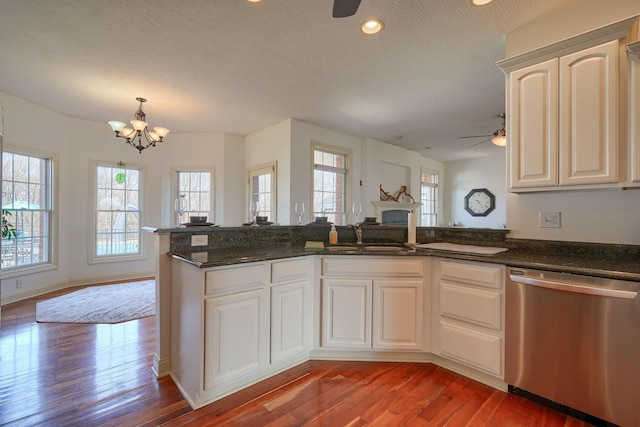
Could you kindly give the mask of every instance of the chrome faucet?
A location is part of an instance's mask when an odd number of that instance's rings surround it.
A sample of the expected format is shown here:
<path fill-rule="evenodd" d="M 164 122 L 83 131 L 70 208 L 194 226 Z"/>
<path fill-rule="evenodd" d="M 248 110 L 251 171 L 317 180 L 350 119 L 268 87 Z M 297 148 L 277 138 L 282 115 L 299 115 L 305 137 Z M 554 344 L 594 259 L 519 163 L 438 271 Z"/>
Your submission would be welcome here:
<path fill-rule="evenodd" d="M 361 228 L 362 223 L 360 223 L 358 224 L 352 225 L 352 227 L 355 233 L 358 245 L 362 245 L 363 244 L 362 239 L 362 226 Z"/>

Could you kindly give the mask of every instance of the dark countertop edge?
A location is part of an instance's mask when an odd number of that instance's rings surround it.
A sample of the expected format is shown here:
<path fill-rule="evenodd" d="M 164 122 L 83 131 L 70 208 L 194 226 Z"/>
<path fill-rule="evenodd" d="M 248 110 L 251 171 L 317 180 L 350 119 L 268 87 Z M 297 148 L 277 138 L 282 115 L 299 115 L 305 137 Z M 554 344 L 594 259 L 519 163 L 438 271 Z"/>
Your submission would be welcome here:
<path fill-rule="evenodd" d="M 174 258 L 184 261 L 201 269 L 240 264 L 313 255 L 350 256 L 392 256 L 396 257 L 411 256 L 427 256 L 499 264 L 509 267 L 526 268 L 607 278 L 640 282 L 640 266 L 634 263 L 622 261 L 625 265 L 630 264 L 637 267 L 633 269 L 619 269 L 593 268 L 594 260 L 590 258 L 572 257 L 555 257 L 553 262 L 541 260 L 539 254 L 516 250 L 494 255 L 482 255 L 426 249 L 411 250 L 406 252 L 389 251 L 371 252 L 358 251 L 354 252 L 331 252 L 327 250 L 306 250 L 302 247 L 295 246 L 283 252 L 250 256 L 235 256 L 223 257 L 215 261 L 200 262 L 192 258 L 189 252 L 177 252 L 167 254 Z M 590 267 L 583 267 L 575 265 L 578 261 L 593 265 Z M 614 263 L 609 260 L 598 260 L 598 263 Z"/>

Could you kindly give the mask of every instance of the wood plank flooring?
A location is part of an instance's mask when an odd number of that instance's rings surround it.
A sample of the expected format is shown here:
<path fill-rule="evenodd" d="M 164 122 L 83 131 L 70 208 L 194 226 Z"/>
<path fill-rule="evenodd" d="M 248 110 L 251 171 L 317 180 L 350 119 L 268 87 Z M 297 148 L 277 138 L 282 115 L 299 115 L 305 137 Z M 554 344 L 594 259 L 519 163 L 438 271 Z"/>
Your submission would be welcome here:
<path fill-rule="evenodd" d="M 150 369 L 155 341 L 155 319 L 151 317 L 113 325 L 35 323 L 35 302 L 68 293 L 69 289 L 2 307 L 2 324 L 0 328 L 0 425 L 17 426 L 262 426 L 492 426 L 585 426 L 582 422 L 514 395 L 503 393 L 432 364 L 367 362 L 310 361 L 196 411 L 191 410 L 169 377 L 157 380 Z"/>

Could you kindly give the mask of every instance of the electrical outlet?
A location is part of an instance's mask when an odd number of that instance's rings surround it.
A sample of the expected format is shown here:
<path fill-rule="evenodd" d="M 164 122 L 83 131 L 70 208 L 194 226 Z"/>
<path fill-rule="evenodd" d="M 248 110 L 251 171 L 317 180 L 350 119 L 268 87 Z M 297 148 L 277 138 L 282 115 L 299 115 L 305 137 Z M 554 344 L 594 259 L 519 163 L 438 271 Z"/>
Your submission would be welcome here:
<path fill-rule="evenodd" d="M 208 235 L 192 235 L 191 238 L 191 246 L 207 246 L 208 244 Z"/>
<path fill-rule="evenodd" d="M 16 279 L 16 287 L 17 289 L 21 289 L 23 286 L 22 279 Z"/>
<path fill-rule="evenodd" d="M 544 228 L 561 228 L 561 219 L 560 212 L 539 212 L 539 227 Z"/>

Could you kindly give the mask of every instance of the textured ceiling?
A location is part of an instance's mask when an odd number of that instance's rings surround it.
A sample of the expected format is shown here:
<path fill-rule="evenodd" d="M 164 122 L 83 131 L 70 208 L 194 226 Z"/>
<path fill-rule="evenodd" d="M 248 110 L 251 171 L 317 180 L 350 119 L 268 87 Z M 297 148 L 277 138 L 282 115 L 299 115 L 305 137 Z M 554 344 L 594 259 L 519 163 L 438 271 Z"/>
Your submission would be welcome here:
<path fill-rule="evenodd" d="M 145 109 L 151 126 L 166 126 L 173 132 L 226 132 L 245 135 L 279 122 L 289 117 L 358 137 L 369 137 L 420 152 L 427 157 L 443 161 L 477 157 L 504 150 L 488 142 L 469 149 L 479 139 L 461 139 L 457 136 L 489 134 L 500 127 L 498 115 L 504 111 L 504 76 L 495 63 L 504 57 L 504 34 L 556 7 L 567 0 L 497 0 L 485 7 L 471 7 L 469 0 L 363 0 L 355 17 L 332 19 L 332 0 L 265 0 L 258 4 L 235 0 L 0 0 L 0 90 L 71 116 L 100 121 L 133 119 L 137 95 L 148 99 Z M 385 31 L 372 37 L 359 33 L 360 23 L 373 15 L 385 21 Z"/>

